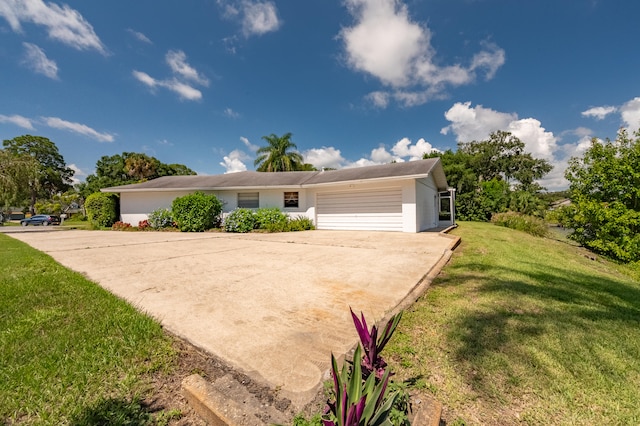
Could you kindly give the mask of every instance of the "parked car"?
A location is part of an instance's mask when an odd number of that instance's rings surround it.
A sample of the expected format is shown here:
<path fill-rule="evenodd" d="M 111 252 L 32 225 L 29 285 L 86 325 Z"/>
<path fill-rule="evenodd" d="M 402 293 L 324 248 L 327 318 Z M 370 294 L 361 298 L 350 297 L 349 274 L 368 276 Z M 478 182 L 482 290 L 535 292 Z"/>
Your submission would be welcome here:
<path fill-rule="evenodd" d="M 61 222 L 60 217 L 51 215 L 35 215 L 28 218 L 23 219 L 19 222 L 22 226 L 35 225 L 41 225 L 45 226 L 57 224 L 58 226 Z"/>

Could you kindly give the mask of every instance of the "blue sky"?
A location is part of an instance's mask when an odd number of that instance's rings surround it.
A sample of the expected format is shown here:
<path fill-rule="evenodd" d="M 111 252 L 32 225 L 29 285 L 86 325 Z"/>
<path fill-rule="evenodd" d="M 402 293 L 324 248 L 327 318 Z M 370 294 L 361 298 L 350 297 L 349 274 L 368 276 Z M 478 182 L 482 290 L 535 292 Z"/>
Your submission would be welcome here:
<path fill-rule="evenodd" d="M 563 173 L 568 157 L 582 153 L 592 137 L 613 138 L 621 126 L 636 130 L 640 125 L 640 2 L 617 0 L 403 0 L 269 0 L 191 0 L 186 2 L 142 0 L 83 1 L 1 0 L 0 5 L 0 139 L 9 139 L 25 134 L 44 136 L 54 141 L 80 181 L 93 171 L 100 156 L 141 151 L 166 163 L 182 163 L 203 175 L 254 169 L 255 149 L 263 144 L 262 135 L 290 133 L 306 161 L 320 167 L 346 167 L 418 159 L 424 151 L 454 149 L 459 141 L 483 140 L 492 130 L 508 130 L 523 140 L 533 155 L 551 161 L 556 168 L 542 183 L 550 190 L 566 188 Z"/>

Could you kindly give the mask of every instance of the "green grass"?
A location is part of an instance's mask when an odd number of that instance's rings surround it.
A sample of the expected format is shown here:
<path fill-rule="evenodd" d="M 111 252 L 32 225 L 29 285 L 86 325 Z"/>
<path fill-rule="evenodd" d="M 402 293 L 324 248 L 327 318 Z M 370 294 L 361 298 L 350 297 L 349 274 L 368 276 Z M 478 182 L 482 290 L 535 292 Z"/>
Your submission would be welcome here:
<path fill-rule="evenodd" d="M 391 366 L 397 373 L 396 380 L 407 380 L 413 388 L 432 394 L 444 404 L 445 417 L 449 424 L 482 424 L 489 425 L 540 424 L 551 425 L 640 424 L 640 285 L 637 267 L 616 265 L 601 259 L 590 260 L 582 249 L 556 240 L 537 238 L 522 232 L 488 224 L 463 222 L 453 233 L 463 238 L 451 261 L 422 298 L 407 311 L 386 352 Z"/>
<path fill-rule="evenodd" d="M 175 356 L 175 351 L 158 323 L 78 274 L 61 266 L 47 255 L 4 235 L 0 235 L 0 424 L 148 424 L 152 419 L 139 404 L 149 385 L 144 379 L 150 372 L 168 369 Z"/>

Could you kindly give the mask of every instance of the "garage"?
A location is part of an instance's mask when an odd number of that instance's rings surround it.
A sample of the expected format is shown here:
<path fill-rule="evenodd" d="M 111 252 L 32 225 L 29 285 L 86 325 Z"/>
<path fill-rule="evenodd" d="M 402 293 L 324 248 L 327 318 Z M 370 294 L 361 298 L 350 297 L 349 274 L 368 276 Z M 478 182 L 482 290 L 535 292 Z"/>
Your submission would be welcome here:
<path fill-rule="evenodd" d="M 399 186 L 357 191 L 319 192 L 316 196 L 317 216 L 316 221 L 318 229 L 335 230 L 368 230 L 391 231 L 403 231 L 402 202 L 402 190 Z"/>

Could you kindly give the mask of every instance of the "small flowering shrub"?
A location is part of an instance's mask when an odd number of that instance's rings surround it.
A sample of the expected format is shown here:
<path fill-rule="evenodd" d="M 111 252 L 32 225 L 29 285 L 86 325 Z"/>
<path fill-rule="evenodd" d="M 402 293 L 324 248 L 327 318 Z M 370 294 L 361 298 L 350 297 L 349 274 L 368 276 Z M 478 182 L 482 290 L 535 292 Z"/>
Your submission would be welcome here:
<path fill-rule="evenodd" d="M 149 218 L 148 221 L 151 227 L 156 228 L 156 229 L 174 227 L 175 225 L 173 218 L 172 210 L 165 208 L 161 208 L 155 210 L 149 214 Z"/>
<path fill-rule="evenodd" d="M 131 230 L 132 228 L 130 224 L 125 222 L 117 221 L 112 226 L 112 230 L 118 231 Z"/>
<path fill-rule="evenodd" d="M 138 229 L 141 230 L 147 230 L 151 228 L 151 226 L 148 220 L 143 220 L 138 222 Z"/>
<path fill-rule="evenodd" d="M 229 214 L 224 220 L 223 227 L 226 232 L 248 233 L 256 227 L 256 219 L 255 214 L 252 210 L 244 208 L 238 208 Z"/>
<path fill-rule="evenodd" d="M 288 220 L 288 216 L 277 208 L 273 207 L 274 208 L 260 208 L 255 213 L 256 228 L 267 230 L 271 232 L 280 232 L 286 229 Z"/>

